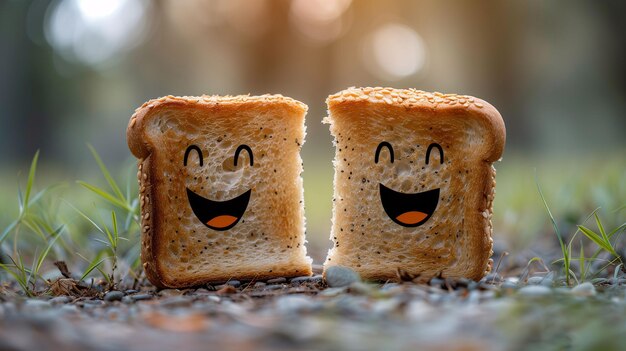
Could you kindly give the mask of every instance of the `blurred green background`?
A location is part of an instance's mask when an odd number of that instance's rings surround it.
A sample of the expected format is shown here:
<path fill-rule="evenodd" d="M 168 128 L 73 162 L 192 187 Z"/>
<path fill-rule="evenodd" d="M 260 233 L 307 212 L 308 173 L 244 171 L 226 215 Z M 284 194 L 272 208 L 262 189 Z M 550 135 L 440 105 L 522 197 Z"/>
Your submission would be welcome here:
<path fill-rule="evenodd" d="M 321 124 L 327 95 L 351 86 L 388 86 L 475 95 L 489 101 L 500 110 L 507 126 L 507 144 L 503 161 L 498 164 L 495 218 L 495 242 L 508 250 L 523 250 L 542 240 L 555 240 L 545 235 L 548 222 L 535 186 L 535 172 L 557 219 L 567 224 L 577 223 L 599 205 L 609 226 L 623 220 L 623 211 L 614 211 L 626 203 L 626 21 L 626 1 L 520 1 L 226 0 L 0 0 L 0 223 L 3 229 L 17 215 L 17 182 L 24 184 L 29 163 L 37 148 L 42 151 L 36 186 L 66 184 L 57 195 L 81 208 L 99 200 L 73 182 L 78 178 L 105 185 L 85 143 L 92 143 L 119 182 L 134 184 L 134 160 L 125 143 L 125 128 L 134 109 L 148 99 L 168 95 L 280 93 L 308 103 L 307 140 L 303 150 L 309 250 L 318 263 L 327 253 L 331 213 L 333 148 L 327 126 Z M 58 211 L 72 212 L 61 202 Z M 75 213 L 68 221 L 77 221 Z"/>

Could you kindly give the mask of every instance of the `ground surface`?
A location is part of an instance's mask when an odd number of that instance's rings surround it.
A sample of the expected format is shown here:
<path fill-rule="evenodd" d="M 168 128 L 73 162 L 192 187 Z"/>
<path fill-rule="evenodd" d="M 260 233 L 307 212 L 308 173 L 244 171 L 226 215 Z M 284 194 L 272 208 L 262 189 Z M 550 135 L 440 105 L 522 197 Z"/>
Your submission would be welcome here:
<path fill-rule="evenodd" d="M 328 287 L 316 268 L 316 276 L 246 283 L 232 281 L 228 284 L 188 290 L 157 290 L 147 285 L 116 292 L 74 289 L 55 297 L 53 293 L 36 298 L 25 298 L 15 294 L 11 286 L 4 286 L 0 292 L 0 350 L 221 350 L 225 349 L 246 350 L 419 350 L 609 350 L 626 349 L 626 279 L 602 278 L 570 288 L 561 286 L 551 273 L 534 274 L 521 280 L 491 275 L 479 282 L 461 281 L 434 278 L 428 282 L 369 284 L 357 281 L 342 287 Z M 330 285 L 343 285 L 345 276 L 340 276 Z"/>

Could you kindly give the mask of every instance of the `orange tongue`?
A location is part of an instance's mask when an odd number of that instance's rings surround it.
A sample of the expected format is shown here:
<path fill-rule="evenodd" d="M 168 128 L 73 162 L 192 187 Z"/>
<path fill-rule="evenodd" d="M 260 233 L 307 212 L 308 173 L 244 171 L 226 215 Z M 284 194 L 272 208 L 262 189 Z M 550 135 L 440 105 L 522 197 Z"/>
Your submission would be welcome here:
<path fill-rule="evenodd" d="M 224 228 L 230 225 L 235 222 L 238 218 L 233 216 L 227 215 L 222 215 L 215 217 L 206 223 L 208 226 L 216 228 Z"/>
<path fill-rule="evenodd" d="M 396 217 L 397 220 L 401 222 L 409 225 L 418 223 L 426 218 L 428 215 L 425 213 L 417 211 L 410 211 L 402 214 Z"/>

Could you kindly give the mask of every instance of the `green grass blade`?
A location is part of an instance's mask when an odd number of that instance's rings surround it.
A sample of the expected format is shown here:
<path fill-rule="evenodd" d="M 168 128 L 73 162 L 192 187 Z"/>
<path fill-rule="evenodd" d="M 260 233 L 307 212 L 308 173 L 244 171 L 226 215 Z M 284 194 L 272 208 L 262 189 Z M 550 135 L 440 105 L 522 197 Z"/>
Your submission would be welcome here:
<path fill-rule="evenodd" d="M 19 214 L 20 219 L 23 215 L 25 211 L 24 202 L 24 198 L 22 193 L 21 186 L 20 182 L 18 180 L 18 190 L 17 188 L 18 196 Z"/>
<path fill-rule="evenodd" d="M 39 274 L 38 273 L 44 261 L 57 240 L 59 239 L 61 230 L 65 227 L 62 225 L 50 235 L 54 238 L 48 243 L 48 244 L 46 248 L 39 257 L 38 261 L 37 259 L 37 264 L 35 268 L 35 273 Z"/>
<path fill-rule="evenodd" d="M 606 233 L 597 213 L 594 214 L 594 215 L 597 226 L 604 241 L 608 243 L 609 241 Z"/>
<path fill-rule="evenodd" d="M 578 227 L 584 235 L 594 242 L 595 243 L 600 247 L 615 256 L 617 255 L 614 249 L 611 245 L 610 243 L 604 241 L 604 240 L 600 235 L 585 227 L 581 225 L 578 226 Z"/>
<path fill-rule="evenodd" d="M 98 216 L 99 218 L 101 223 L 103 223 L 102 226 L 103 227 L 108 241 L 110 246 L 113 247 L 114 245 L 113 236 L 107 225 L 105 224 L 103 219 L 102 218 L 98 212 Z"/>
<path fill-rule="evenodd" d="M 558 226 L 550 210 L 536 175 L 535 173 L 535 180 L 537 187 L 539 193 L 542 201 L 547 212 L 558 239 L 562 252 L 567 283 L 569 286 L 570 270 L 570 255 L 558 228 Z"/>
<path fill-rule="evenodd" d="M 4 241 L 11 231 L 16 227 L 19 222 L 19 220 L 14 220 L 10 225 L 6 227 L 0 236 L 0 244 Z"/>
<path fill-rule="evenodd" d="M 28 276 L 26 280 L 27 282 L 31 282 L 31 281 L 33 274 L 35 271 L 36 266 L 40 256 L 38 255 L 37 250 L 36 248 L 33 256 L 33 260 L 32 265 L 30 270 L 26 269 L 25 270 L 28 274 Z M 32 281 L 33 287 L 35 282 L 33 282 Z M 36 280 L 36 275 L 35 278 Z"/>
<path fill-rule="evenodd" d="M 585 281 L 586 274 L 585 267 L 584 244 L 583 246 L 582 240 L 580 240 L 580 245 L 579 264 L 579 269 L 581 277 L 581 281 Z"/>
<path fill-rule="evenodd" d="M 107 259 L 111 258 L 109 257 L 105 257 L 99 260 L 97 260 L 98 256 L 93 260 L 80 278 L 79 280 L 81 281 L 83 280 L 95 269 Z"/>
<path fill-rule="evenodd" d="M 18 284 L 27 295 L 31 296 L 30 290 L 27 282 L 23 280 L 21 276 L 7 265 L 0 263 L 0 268 L 1 268 L 7 273 L 13 277 Z M 19 269 L 20 268 L 15 265 L 12 266 L 19 270 Z"/>
<path fill-rule="evenodd" d="M 87 144 L 88 148 L 89 148 L 101 171 L 117 198 L 126 204 L 126 199 L 124 195 L 115 181 L 110 174 L 107 168 L 104 164 L 99 155 L 91 144 Z"/>
<path fill-rule="evenodd" d="M 66 204 L 68 205 L 78 213 L 84 218 L 88 221 L 100 232 L 104 234 L 104 231 L 89 217 L 84 213 L 75 207 L 71 204 L 69 202 L 65 201 Z"/>
<path fill-rule="evenodd" d="M 90 184 L 83 181 L 77 181 L 77 183 L 91 191 L 104 199 L 110 203 L 127 211 L 132 211 L 132 210 L 127 203 L 115 197 L 104 190 L 96 186 Z"/>
<path fill-rule="evenodd" d="M 119 235 L 117 221 L 115 210 L 114 212 L 113 210 L 111 214 L 112 218 L 112 223 L 113 231 L 114 237 L 113 235 L 115 246 L 114 244 L 114 249 L 118 247 L 117 246 L 119 239 Z"/>
<path fill-rule="evenodd" d="M 42 241 L 47 242 L 47 239 L 45 233 L 39 226 L 36 220 L 33 219 L 33 216 L 28 216 L 23 219 L 22 220 L 22 224 L 24 225 L 34 233 L 38 235 L 42 240 Z"/>
<path fill-rule="evenodd" d="M 109 242 L 98 238 L 94 238 L 93 240 L 102 244 L 105 245 L 105 246 L 110 248 L 111 247 Z"/>
<path fill-rule="evenodd" d="M 24 196 L 23 201 L 23 207 L 24 209 L 28 208 L 29 200 L 30 195 L 33 187 L 38 160 L 39 154 L 39 150 L 37 150 L 32 160 L 30 168 Z"/>
<path fill-rule="evenodd" d="M 611 231 L 608 235 L 609 238 L 612 238 L 616 233 L 625 228 L 626 228 L 626 223 L 623 223 L 623 224 L 617 227 Z M 2 242 L 1 238 L 0 241 L 1 242 Z"/>

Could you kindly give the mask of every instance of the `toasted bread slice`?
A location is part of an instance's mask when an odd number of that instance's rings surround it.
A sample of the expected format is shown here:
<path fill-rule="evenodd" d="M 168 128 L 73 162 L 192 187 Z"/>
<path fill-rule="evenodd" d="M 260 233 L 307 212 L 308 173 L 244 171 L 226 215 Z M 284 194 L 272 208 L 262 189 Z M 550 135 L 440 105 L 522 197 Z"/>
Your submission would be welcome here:
<path fill-rule="evenodd" d="M 299 153 L 305 137 L 304 119 L 307 108 L 303 103 L 278 95 L 259 96 L 237 96 L 165 97 L 149 101 L 135 111 L 128 124 L 127 139 L 131 151 L 138 159 L 141 211 L 142 237 L 141 257 L 147 277 L 155 286 L 178 288 L 234 279 L 246 280 L 311 275 L 311 259 L 307 257 L 305 248 L 303 192 L 301 176 L 302 165 Z"/>
<path fill-rule="evenodd" d="M 432 277 L 440 274 L 445 277 L 480 279 L 490 270 L 492 250 L 492 206 L 495 190 L 495 170 L 491 164 L 502 157 L 505 141 L 505 125 L 498 111 L 485 101 L 469 96 L 387 88 L 350 88 L 329 97 L 327 101 L 329 112 L 327 120 L 336 145 L 333 218 L 331 238 L 335 246 L 329 251 L 325 266 L 340 265 L 351 267 L 365 279 L 378 280 L 399 280 L 398 271 L 404 271 L 410 276 Z"/>

